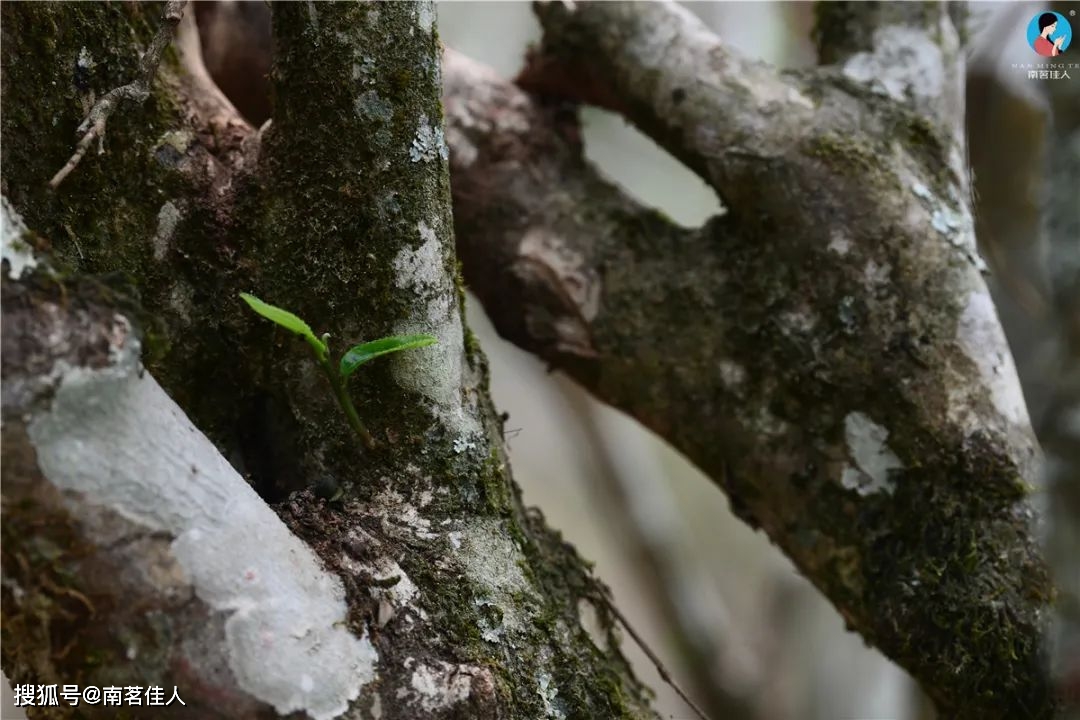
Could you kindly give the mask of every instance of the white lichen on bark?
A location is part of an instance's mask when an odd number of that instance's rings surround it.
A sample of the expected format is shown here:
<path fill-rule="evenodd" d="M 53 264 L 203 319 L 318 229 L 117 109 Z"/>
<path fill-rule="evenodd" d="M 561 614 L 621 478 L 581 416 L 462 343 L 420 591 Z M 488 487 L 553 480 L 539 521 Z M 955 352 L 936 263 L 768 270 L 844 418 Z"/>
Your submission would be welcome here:
<path fill-rule="evenodd" d="M 848 454 L 854 462 L 856 467 L 846 466 L 842 471 L 841 484 L 847 489 L 854 490 L 859 494 L 864 496 L 883 491 L 890 493 L 896 488 L 894 482 L 890 477 L 890 472 L 903 469 L 903 464 L 887 444 L 888 430 L 863 413 L 855 412 L 847 415 L 844 422 Z"/>
<path fill-rule="evenodd" d="M 737 392 L 746 379 L 747 374 L 745 369 L 740 364 L 728 359 L 721 359 L 718 364 L 718 371 L 723 382 L 726 387 L 733 392 Z"/>
<path fill-rule="evenodd" d="M 9 263 L 9 276 L 15 279 L 21 278 L 25 271 L 33 269 L 38 265 L 31 248 L 22 240 L 28 231 L 21 217 L 5 196 L 0 199 L 2 210 L 0 210 L 0 247 L 2 247 L 2 260 Z"/>
<path fill-rule="evenodd" d="M 497 606 L 503 615 L 501 627 L 486 629 L 498 635 L 512 634 L 524 628 L 531 603 L 538 600 L 532 587 L 522 571 L 522 567 L 526 565 L 526 558 L 522 550 L 497 522 L 492 520 L 474 520 L 464 526 L 463 541 L 457 557 L 463 564 L 466 576 L 479 588 L 486 592 L 486 597 L 478 593 L 477 605 L 487 604 Z"/>
<path fill-rule="evenodd" d="M 439 159 L 448 160 L 449 152 L 441 125 L 432 126 L 426 115 L 421 115 L 416 135 L 412 142 L 409 152 L 410 159 L 414 162 L 429 162 Z"/>
<path fill-rule="evenodd" d="M 483 669 L 477 666 L 457 665 L 441 661 L 436 665 L 417 664 L 412 673 L 409 686 L 397 689 L 397 697 L 416 705 L 424 711 L 429 713 L 452 707 L 468 700 L 472 694 L 473 678 L 484 673 Z"/>
<path fill-rule="evenodd" d="M 172 239 L 182 217 L 182 208 L 172 201 L 166 201 L 159 210 L 157 228 L 152 242 L 154 259 L 161 262 L 167 255 Z"/>
<path fill-rule="evenodd" d="M 417 25 L 423 33 L 430 34 L 434 27 L 436 15 L 436 11 L 432 0 L 420 0 L 416 3 Z"/>
<path fill-rule="evenodd" d="M 150 376 L 139 370 L 139 345 L 127 323 L 117 323 L 110 336 L 110 362 L 103 368 L 70 367 L 58 362 L 52 375 L 56 390 L 47 407 L 36 410 L 27 428 L 42 474 L 65 494 L 74 514 L 84 502 L 102 506 L 149 530 L 172 536 L 171 552 L 200 601 L 226 615 L 223 654 L 239 688 L 283 714 L 300 711 L 320 720 L 338 717 L 376 675 L 377 654 L 367 637 L 356 637 L 345 627 L 346 607 L 342 582 L 325 571 L 311 550 L 293 535 Z"/>
<path fill-rule="evenodd" d="M 392 371 L 399 386 L 418 393 L 430 401 L 434 412 L 455 437 L 467 439 L 481 433 L 474 409 L 465 406 L 461 389 L 466 386 L 464 362 L 464 332 L 454 287 L 445 262 L 437 227 L 433 228 L 422 220 L 416 227 L 422 243 L 416 248 L 403 248 L 394 259 L 395 281 L 398 288 L 412 293 L 416 300 L 408 318 L 394 329 L 397 334 L 431 333 L 439 342 L 421 352 L 403 353 L 392 356 Z"/>

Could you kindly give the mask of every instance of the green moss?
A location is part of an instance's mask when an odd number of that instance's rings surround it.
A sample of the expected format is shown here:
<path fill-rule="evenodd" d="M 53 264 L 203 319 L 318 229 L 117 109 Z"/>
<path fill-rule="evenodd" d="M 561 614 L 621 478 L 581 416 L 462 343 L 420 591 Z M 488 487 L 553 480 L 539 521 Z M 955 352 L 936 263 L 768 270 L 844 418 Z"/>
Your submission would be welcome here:
<path fill-rule="evenodd" d="M 497 514 L 509 513 L 512 509 L 510 487 L 508 481 L 507 467 L 501 453 L 496 447 L 492 447 L 487 458 L 483 463 L 479 472 L 481 485 L 490 510 Z"/>
<path fill-rule="evenodd" d="M 1037 644 L 1052 591 L 1029 526 L 1019 449 L 1000 437 L 965 433 L 949 420 L 949 379 L 940 368 L 964 366 L 956 355 L 957 280 L 949 260 L 928 260 L 918 233 L 910 231 L 909 202 L 897 193 L 897 147 L 937 180 L 948 198 L 956 181 L 940 170 L 947 146 L 928 122 L 896 109 L 888 99 L 867 99 L 871 114 L 847 117 L 848 104 L 866 111 L 862 95 L 825 88 L 822 130 L 809 127 L 795 158 L 754 166 L 754 187 L 770 189 L 706 228 L 700 239 L 685 239 L 669 254 L 632 223 L 617 226 L 612 245 L 596 251 L 606 269 L 604 315 L 593 328 L 601 359 L 576 372 L 580 379 L 605 400 L 630 412 L 678 446 L 725 488 L 737 515 L 766 530 L 862 635 L 932 688 L 944 715 L 961 718 L 1047 717 L 1053 703 Z M 890 430 L 888 443 L 906 468 L 895 476 L 896 492 L 861 497 L 839 485 L 837 465 L 845 462 L 844 417 L 858 410 Z M 717 358 L 729 359 L 747 372 L 736 392 L 725 386 L 715 369 Z M 793 429 L 774 438 L 759 430 L 758 407 Z M 866 286 L 868 262 L 888 270 L 888 282 L 873 291 Z M 853 117 L 897 132 L 859 132 Z M 838 236 L 848 242 L 842 254 L 828 248 Z M 791 317 L 809 318 L 813 327 L 803 330 Z"/>
<path fill-rule="evenodd" d="M 953 177 L 948 165 L 948 152 L 949 142 L 943 135 L 942 131 L 927 118 L 920 114 L 903 109 L 897 111 L 893 126 L 893 133 L 904 145 L 909 154 L 918 161 L 921 168 L 925 169 L 933 192 L 939 197 L 950 197 L 949 189 L 960 179 Z"/>
<path fill-rule="evenodd" d="M 410 5 L 319 5 L 319 30 L 309 24 L 308 7 L 286 4 L 274 10 L 276 120 L 263 139 L 259 167 L 232 177 L 223 202 L 209 203 L 200 179 L 180 170 L 186 161 L 212 161 L 190 133 L 170 83 L 158 82 L 150 102 L 110 121 L 106 156 L 90 154 L 54 195 L 43 186 L 71 153 L 73 128 L 81 119 L 81 97 L 67 76 L 83 44 L 99 62 L 92 84 L 97 93 L 128 81 L 157 22 L 157 11 L 127 4 L 3 5 L 5 191 L 32 225 L 80 272 L 125 271 L 135 280 L 143 304 L 161 324 L 146 323 L 147 359 L 155 376 L 192 418 L 271 500 L 283 500 L 313 477 L 328 475 L 348 490 L 344 504 L 329 506 L 301 491 L 279 506 L 279 512 L 332 568 L 362 519 L 350 514 L 351 503 L 370 501 L 388 486 L 407 498 L 423 479 L 439 490 L 423 513 L 434 525 L 444 520 L 496 523 L 526 555 L 524 573 L 533 591 L 515 599 L 527 626 L 512 657 L 480 635 L 485 589 L 457 576 L 447 582 L 447 543 L 405 542 L 370 528 L 422 591 L 431 631 L 420 652 L 493 669 L 499 701 L 512 717 L 542 717 L 536 674 L 552 669 L 569 717 L 648 717 L 645 694 L 617 651 L 596 652 L 576 621 L 576 599 L 589 590 L 586 564 L 534 516 L 527 515 L 496 443 L 497 419 L 487 391 L 487 365 L 473 335 L 465 330 L 467 360 L 481 375 L 480 388 L 463 388 L 478 405 L 485 433 L 466 451 L 431 412 L 426 399 L 401 390 L 386 363 L 375 363 L 349 385 L 360 414 L 380 444 L 375 452 L 363 453 L 320 380 L 308 384 L 312 364 L 303 343 L 253 318 L 235 294 L 248 290 L 307 319 L 318 332 L 330 332 L 335 346 L 389 334 L 429 297 L 401 285 L 393 262 L 403 251 L 420 246 L 419 221 L 437 230 L 461 312 L 464 289 L 454 270 L 447 166 L 441 158 L 415 162 L 409 155 L 421 117 L 441 118 L 436 39 L 413 32 Z M 399 667 L 409 649 L 373 629 L 370 588 L 343 566 L 338 573 L 350 586 L 349 625 L 373 636 L 388 666 Z M 357 113 L 352 69 L 370 56 L 365 81 L 395 113 Z M 163 262 L 153 256 L 159 213 L 167 200 L 184 210 Z M 191 297 L 186 312 L 176 298 Z"/>
<path fill-rule="evenodd" d="M 829 132 L 811 137 L 806 146 L 808 155 L 826 161 L 835 172 L 854 172 L 862 176 L 873 176 L 881 173 L 885 167 L 875 149 L 858 137 Z"/>
<path fill-rule="evenodd" d="M 559 533 L 547 527 L 540 512 L 534 509 L 528 515 L 529 534 L 533 541 L 527 548 L 527 555 L 536 580 L 553 601 L 534 621 L 544 637 L 558 637 L 561 626 L 569 631 L 574 639 L 573 645 L 560 644 L 550 648 L 554 655 L 550 664 L 555 685 L 561 698 L 570 699 L 571 718 L 639 718 L 647 715 L 650 696 L 640 685 L 626 683 L 631 674 L 625 659 L 617 649 L 618 643 L 614 637 L 614 620 L 603 608 L 603 603 L 597 605 L 602 628 L 608 633 L 610 652 L 602 651 L 593 644 L 577 616 L 578 600 L 590 598 L 608 597 L 608 590 L 592 577 L 591 570 L 583 565 L 571 546 L 564 541 Z M 582 662 L 606 667 L 607 671 L 591 676 L 583 676 L 579 668 Z M 574 608 L 573 625 L 566 626 L 565 607 Z M 572 647 L 584 657 L 571 654 Z"/>
<path fill-rule="evenodd" d="M 1026 519 L 1016 513 L 1016 470 L 991 447 L 980 448 L 974 457 L 999 458 L 972 474 L 968 468 L 950 466 L 948 456 L 955 451 L 946 441 L 932 451 L 942 457 L 923 457 L 923 468 L 909 468 L 895 477 L 896 492 L 863 498 L 857 504 L 845 503 L 844 492 L 827 481 L 814 483 L 806 513 L 813 518 L 800 535 L 816 539 L 802 546 L 781 539 L 786 551 L 795 558 L 826 557 L 831 571 L 810 573 L 810 577 L 844 610 L 849 622 L 891 657 L 920 676 L 933 677 L 941 708 L 960 717 L 1048 717 L 1044 689 L 1038 686 L 1040 622 L 1035 609 L 1050 601 L 1049 575 L 1030 537 Z M 889 438 L 890 447 L 902 458 L 910 457 L 911 439 L 897 432 Z M 966 486 L 969 478 L 977 478 L 985 492 Z M 828 528 L 829 537 L 822 536 L 817 528 Z M 954 706 L 961 697 L 964 708 Z"/>
<path fill-rule="evenodd" d="M 81 269 L 135 269 L 145 258 L 126 255 L 127 245 L 115 242 L 115 233 L 152 234 L 156 223 L 156 207 L 146 203 L 127 203 L 125 199 L 168 195 L 171 173 L 155 164 L 149 150 L 156 137 L 173 123 L 177 113 L 163 94 L 157 93 L 144 105 L 126 105 L 109 120 L 103 155 L 91 151 L 54 194 L 45 184 L 74 151 L 75 128 L 84 117 L 90 99 L 131 80 L 137 75 L 139 55 L 131 40 L 147 44 L 156 27 L 154 9 L 133 4 L 43 4 L 3 7 L 4 60 L 3 98 L 6 109 L 2 122 L 6 192 L 32 227 L 52 241 L 54 249 Z M 79 68 L 78 59 L 83 49 L 95 64 L 86 71 Z M 42 27 L 54 27 L 54 34 L 40 32 Z M 132 167 L 141 167 L 146 174 L 132 173 Z M 42 94 L 41 87 L 56 88 Z"/>
<path fill-rule="evenodd" d="M 219 335 L 211 347 L 189 331 L 189 322 L 216 328 L 218 319 L 201 315 L 228 306 L 220 295 L 230 293 L 206 272 L 207 266 L 221 261 L 221 217 L 197 203 L 185 202 L 194 188 L 180 166 L 193 160 L 192 133 L 182 125 L 183 115 L 165 76 L 175 71 L 175 53 L 166 53 L 149 99 L 142 104 L 124 103 L 109 121 L 102 155 L 92 150 L 54 192 L 46 183 L 74 152 L 77 125 L 81 122 L 92 98 L 135 79 L 141 52 L 149 43 L 160 22 L 160 6 L 131 3 L 16 3 L 3 5 L 3 115 L 0 119 L 3 143 L 4 190 L 32 228 L 50 241 L 54 262 L 78 273 L 127 275 L 148 314 L 142 315 L 147 365 L 172 396 L 178 400 L 219 445 L 227 445 L 231 429 L 220 402 L 197 387 L 206 376 L 222 378 L 221 386 L 241 387 L 231 373 L 237 368 Z M 155 258 L 153 239 L 158 230 L 160 208 L 169 200 L 185 208 L 164 262 Z M 171 296 L 185 286 L 206 309 L 195 307 L 192 318 L 185 318 Z M 79 69 L 80 56 L 93 61 L 87 70 Z"/>

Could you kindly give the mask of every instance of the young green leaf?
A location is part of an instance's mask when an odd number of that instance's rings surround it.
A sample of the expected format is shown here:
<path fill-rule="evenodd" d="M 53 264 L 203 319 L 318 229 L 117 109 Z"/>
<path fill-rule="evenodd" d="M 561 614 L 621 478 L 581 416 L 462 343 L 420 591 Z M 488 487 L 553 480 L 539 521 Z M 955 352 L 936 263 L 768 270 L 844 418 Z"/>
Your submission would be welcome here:
<path fill-rule="evenodd" d="M 342 358 L 340 364 L 340 376 L 344 379 L 348 378 L 359 366 L 379 356 L 399 351 L 427 346 L 437 342 L 436 337 L 426 334 L 417 334 L 419 335 L 392 336 L 357 345 L 348 350 Z"/>
<path fill-rule="evenodd" d="M 316 337 L 307 323 L 292 313 L 264 302 L 248 293 L 240 293 L 240 297 L 258 314 L 267 319 L 304 338 L 312 347 L 320 358 L 324 358 L 328 354 L 328 349 L 324 342 Z"/>

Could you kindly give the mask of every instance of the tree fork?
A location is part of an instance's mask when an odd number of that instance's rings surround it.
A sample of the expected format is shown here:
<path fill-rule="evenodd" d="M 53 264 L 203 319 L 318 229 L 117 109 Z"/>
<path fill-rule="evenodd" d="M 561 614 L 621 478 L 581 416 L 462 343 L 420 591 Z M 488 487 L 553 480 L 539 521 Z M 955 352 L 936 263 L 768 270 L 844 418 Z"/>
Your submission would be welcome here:
<path fill-rule="evenodd" d="M 42 193 L 69 137 L 66 121 L 53 130 L 52 115 L 79 121 L 70 72 L 84 45 L 90 58 L 117 55 L 101 85 L 116 86 L 138 61 L 137 42 L 154 32 L 142 6 L 4 6 L 4 103 L 24 111 L 4 114 L 5 186 L 33 229 L 51 240 L 57 256 L 89 273 L 122 269 L 136 281 L 144 307 L 161 323 L 147 334 L 148 368 L 191 417 L 239 465 L 258 475 L 260 459 L 278 474 L 262 484 L 277 487 L 279 515 L 342 584 L 349 633 L 378 653 L 369 676 L 346 664 L 310 681 L 317 687 L 342 687 L 352 709 L 379 709 L 385 718 L 653 717 L 644 688 L 633 678 L 608 624 L 599 648 L 581 624 L 577 609 L 593 590 L 586 566 L 534 512 L 526 512 L 510 475 L 497 416 L 487 393 L 484 356 L 465 339 L 455 267 L 446 156 L 439 98 L 439 53 L 432 4 L 284 4 L 274 7 L 276 117 L 261 138 L 220 104 L 207 103 L 184 65 L 167 61 L 145 107 L 109 129 L 112 152 L 70 176 L 52 197 Z M 376 364 L 349 388 L 378 434 L 379 452 L 362 456 L 350 427 L 326 420 L 338 411 L 300 342 L 254 320 L 235 295 L 249 289 L 288 307 L 342 341 L 359 341 L 392 333 L 429 332 L 440 338 L 431 351 Z M 119 654 L 92 668 L 85 657 L 72 657 L 72 672 L 85 680 L 130 671 L 132 661 Z M 342 503 L 331 507 L 303 489 L 329 476 L 346 490 Z M 14 683 L 38 676 L 39 666 L 4 657 Z M 36 55 L 29 50 L 40 35 L 13 31 L 32 25 L 56 29 L 50 44 Z M 20 69 L 57 79 L 38 88 Z M 277 707 L 265 690 L 254 691 L 254 701 Z"/>

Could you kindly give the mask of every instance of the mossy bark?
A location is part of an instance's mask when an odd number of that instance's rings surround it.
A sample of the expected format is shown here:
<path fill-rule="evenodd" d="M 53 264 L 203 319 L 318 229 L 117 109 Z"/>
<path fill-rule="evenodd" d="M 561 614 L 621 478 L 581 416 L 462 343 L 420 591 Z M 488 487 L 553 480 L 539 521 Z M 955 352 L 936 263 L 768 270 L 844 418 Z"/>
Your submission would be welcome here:
<path fill-rule="evenodd" d="M 169 54 L 150 100 L 112 117 L 101 156 L 91 153 L 54 194 L 45 183 L 66 160 L 88 96 L 127 82 L 155 25 L 158 6 L 8 3 L 3 5 L 4 192 L 70 273 L 123 273 L 134 283 L 147 314 L 147 365 L 174 399 L 263 494 L 345 585 L 352 629 L 378 649 L 378 676 L 352 705 L 355 717 L 379 704 L 383 717 L 589 718 L 652 717 L 647 692 L 633 677 L 614 640 L 600 650 L 580 624 L 577 605 L 597 596 L 587 565 L 521 499 L 509 472 L 499 419 L 488 396 L 484 355 L 466 337 L 456 267 L 439 84 L 439 51 L 431 4 L 284 3 L 275 7 L 274 121 L 261 136 L 238 120 L 223 134 L 220 122 L 206 116 L 183 65 Z M 440 344 L 364 366 L 348 389 L 379 447 L 367 453 L 344 420 L 302 342 L 254 316 L 236 296 L 246 290 L 301 315 L 340 354 L 348 344 L 406 330 L 434 332 Z M 30 682 L 40 669 L 31 654 L 8 652 L 33 635 L 5 637 L 5 669 L 14 682 Z M 88 682 L 106 670 L 115 675 L 131 661 L 110 656 L 104 667 L 72 653 L 64 672 Z M 343 487 L 343 502 L 331 505 L 304 489 L 317 484 Z M 4 573 L 33 572 L 8 563 L 19 539 L 5 543 Z M 43 607 L 55 607 L 55 592 L 30 583 Z M 5 629 L 12 604 L 5 585 Z M 75 574 L 68 589 L 87 588 Z"/>
<path fill-rule="evenodd" d="M 882 61 L 836 38 L 835 58 L 856 63 L 795 73 L 778 72 L 727 48 L 685 9 L 655 4 L 538 5 L 546 37 L 518 82 L 556 99 L 589 102 L 617 110 L 705 179 L 721 197 L 727 212 L 696 229 L 681 228 L 604 180 L 582 160 L 576 125 L 555 102 L 543 103 L 489 79 L 473 88 L 463 81 L 449 121 L 455 152 L 455 215 L 467 277 L 505 336 L 568 373 L 604 401 L 625 411 L 674 444 L 725 490 L 737 515 L 763 530 L 830 599 L 850 626 L 915 676 L 948 718 L 1052 717 L 1057 703 L 1041 639 L 1054 591 L 1034 531 L 1040 457 L 1007 347 L 982 277 L 984 266 L 976 250 L 954 92 L 956 36 L 941 6 L 899 10 L 847 7 L 863 27 L 909 43 L 910 67 L 898 60 L 891 75 L 863 79 L 864 70 Z"/>

